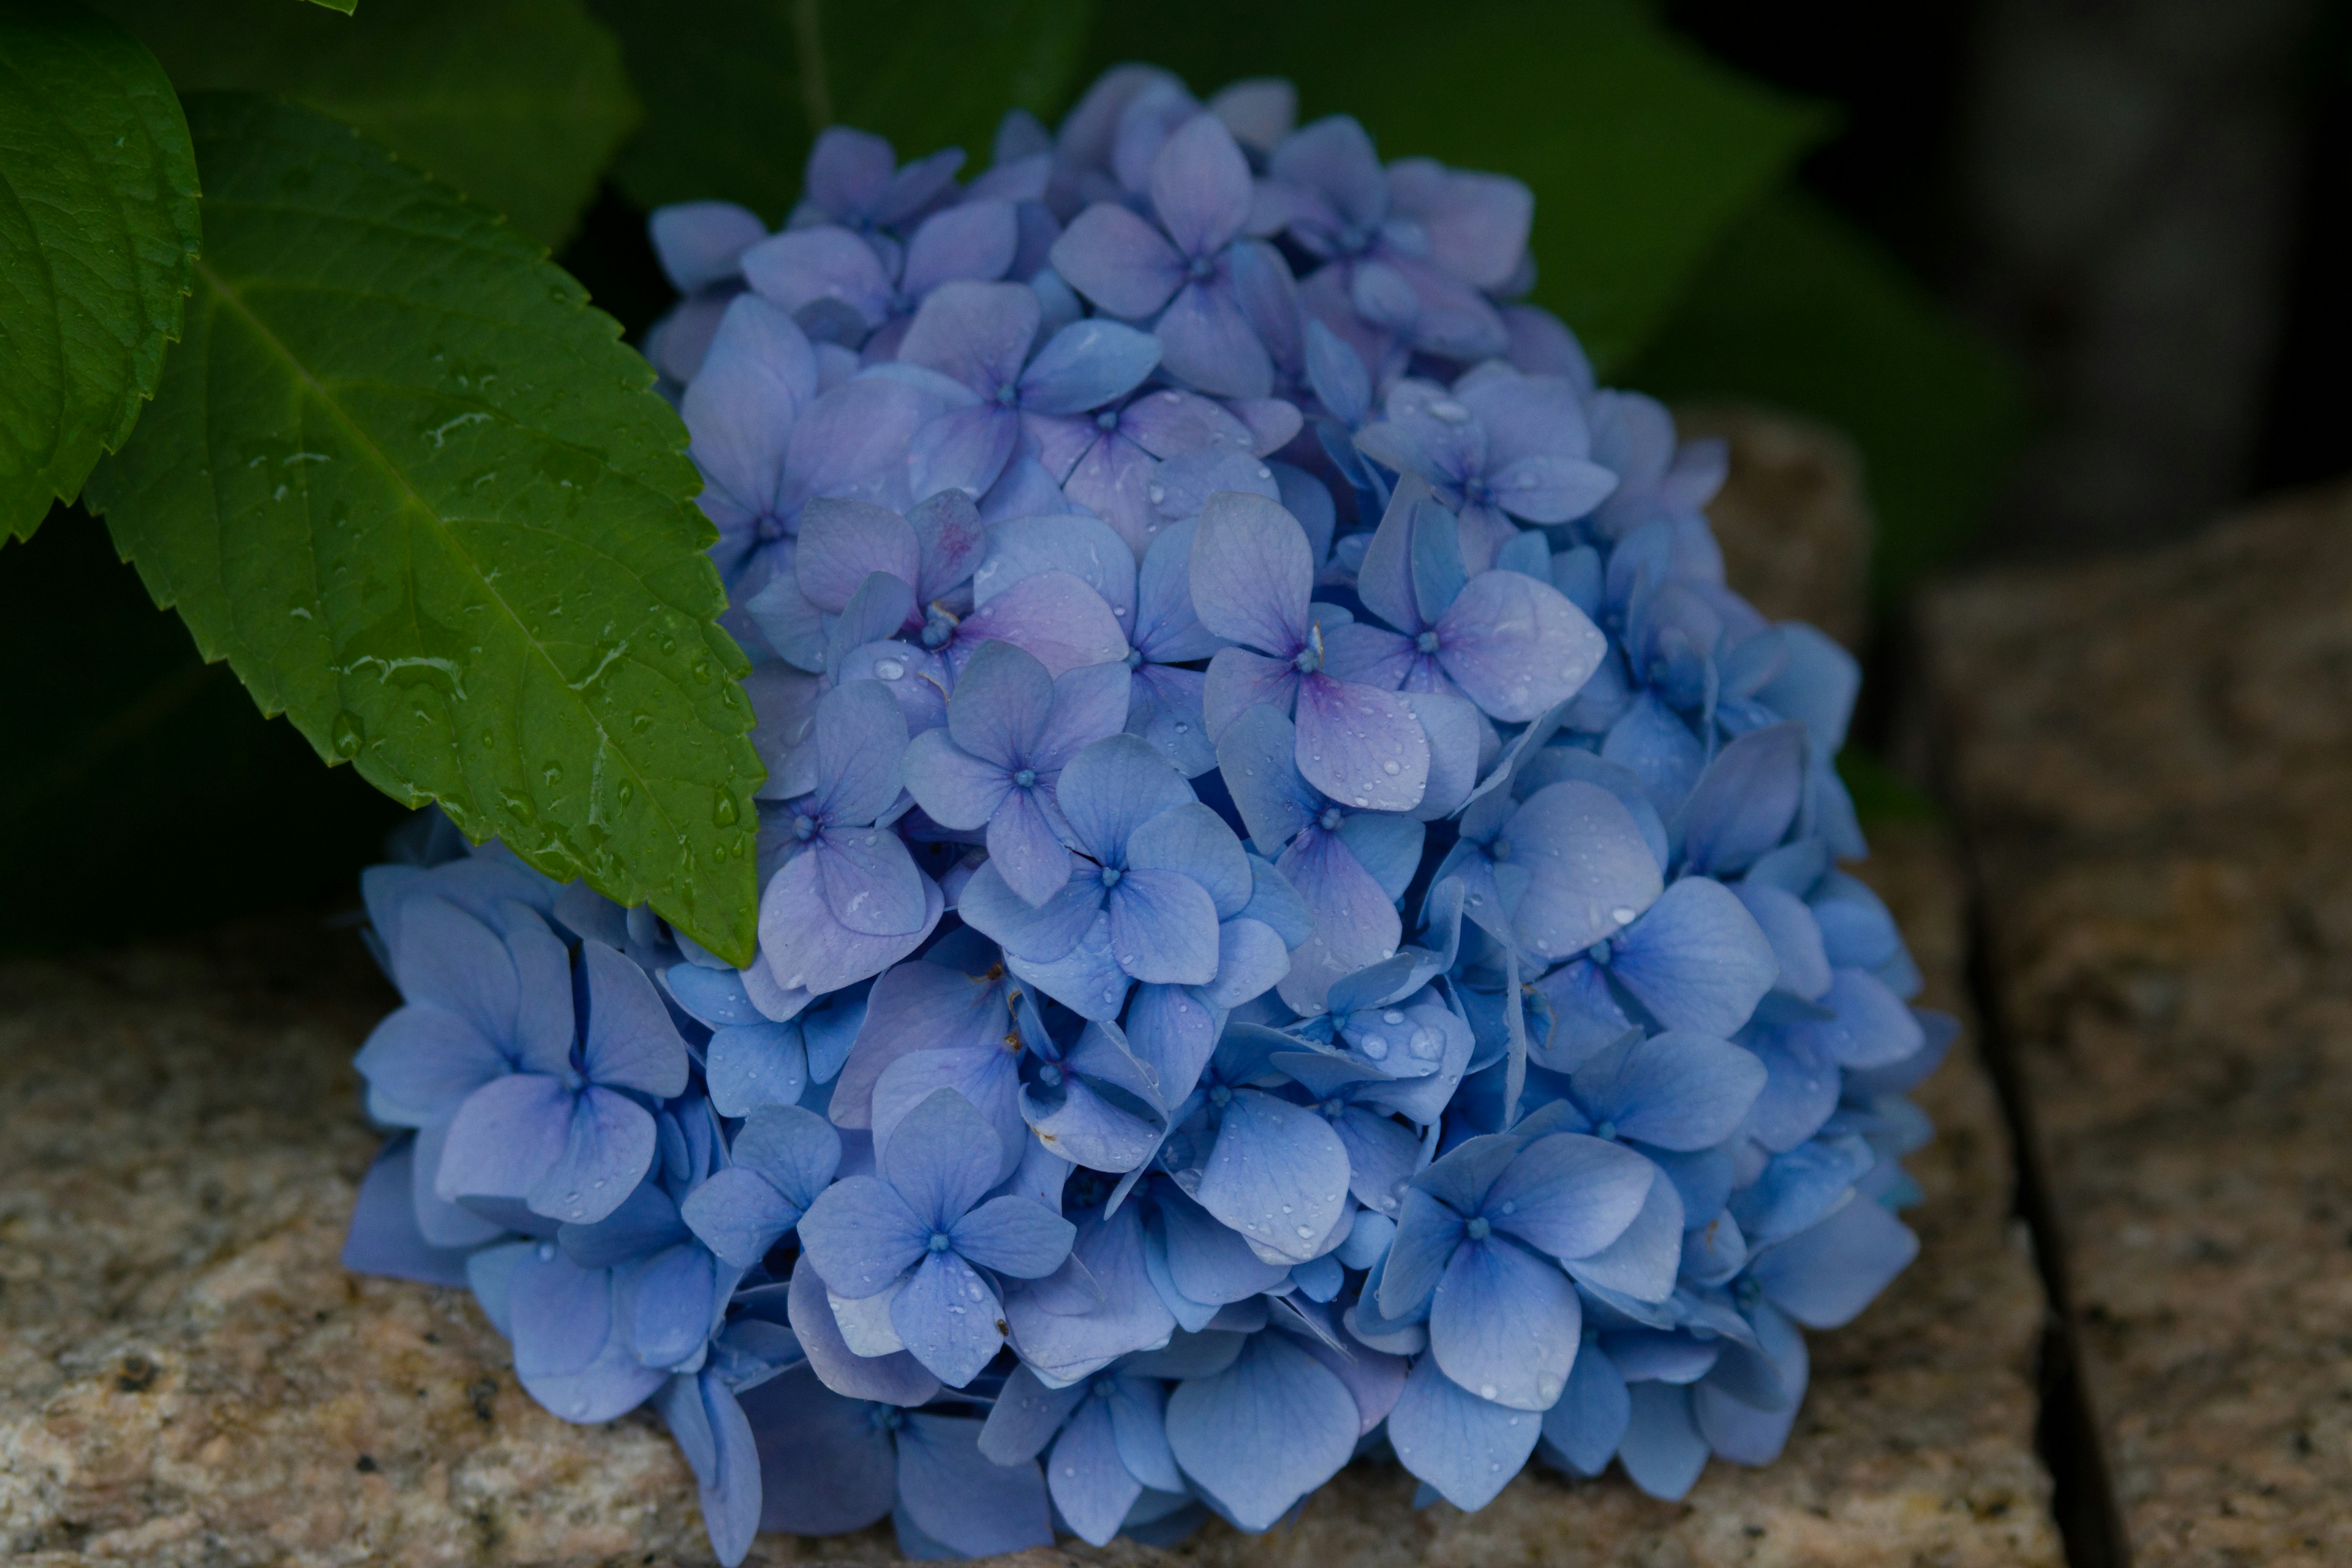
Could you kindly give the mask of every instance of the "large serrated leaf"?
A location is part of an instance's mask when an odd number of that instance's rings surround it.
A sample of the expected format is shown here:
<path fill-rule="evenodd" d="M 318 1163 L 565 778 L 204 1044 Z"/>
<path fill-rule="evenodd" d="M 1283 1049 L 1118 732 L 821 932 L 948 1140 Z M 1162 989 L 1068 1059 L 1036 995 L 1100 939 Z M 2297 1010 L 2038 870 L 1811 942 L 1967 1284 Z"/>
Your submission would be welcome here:
<path fill-rule="evenodd" d="M 436 798 L 469 836 L 497 836 L 551 876 L 581 877 L 625 904 L 647 901 L 710 949 L 747 961 L 753 943 L 751 711 L 735 680 L 746 661 L 713 619 L 724 605 L 681 423 L 648 388 L 653 375 L 571 279 L 510 230 L 349 129 L 294 104 L 226 94 L 187 100 L 205 195 L 206 255 L 155 405 L 121 452 L 93 476 L 89 497 L 159 602 L 179 607 L 207 658 L 227 658 L 266 712 L 284 711 L 316 747 L 410 805 Z"/>
<path fill-rule="evenodd" d="M 67 1 L 37 6 L 0 0 L 0 540 L 31 537 L 54 500 L 72 500 L 101 452 L 121 443 L 156 383 L 167 342 L 177 334 L 198 232 L 195 163 L 179 106 L 163 71 L 131 35 Z"/>
<path fill-rule="evenodd" d="M 637 105 L 614 38 L 574 0 L 390 0 L 343 16 L 281 0 L 97 0 L 97 5 L 140 34 L 183 91 L 226 89 L 283 92 L 356 126 L 477 201 L 505 213 L 518 229 L 554 248 L 572 233 L 614 152 L 637 121 Z"/>
<path fill-rule="evenodd" d="M 836 121 L 892 137 L 904 156 L 960 144 L 983 167 L 993 130 L 1010 107 L 1051 113 L 1066 95 L 1095 13 L 1092 0 L 993 0 L 984 7 L 961 0 L 706 0 L 684 26 L 671 0 L 588 0 L 593 10 L 620 36 L 646 105 L 646 123 L 615 166 L 615 179 L 643 206 L 711 196 L 738 201 L 780 222 L 797 196 L 814 128 Z"/>
<path fill-rule="evenodd" d="M 1604 375 L 1629 358 L 1666 317 L 1722 235 L 1775 187 L 1830 124 L 1822 110 L 1734 73 L 1665 30 L 1646 7 L 1614 0 L 1290 0 L 1277 7 L 1248 0 L 1192 0 L 1179 12 L 1135 0 L 1115 0 L 1089 47 L 1089 66 L 1147 58 L 1181 71 L 1203 94 L 1239 76 L 1285 75 L 1298 85 L 1303 116 L 1352 113 L 1374 134 L 1383 157 L 1432 156 L 1458 166 L 1496 171 L 1526 180 L 1538 198 L 1530 249 L 1539 267 L 1535 298 L 1570 321 Z"/>

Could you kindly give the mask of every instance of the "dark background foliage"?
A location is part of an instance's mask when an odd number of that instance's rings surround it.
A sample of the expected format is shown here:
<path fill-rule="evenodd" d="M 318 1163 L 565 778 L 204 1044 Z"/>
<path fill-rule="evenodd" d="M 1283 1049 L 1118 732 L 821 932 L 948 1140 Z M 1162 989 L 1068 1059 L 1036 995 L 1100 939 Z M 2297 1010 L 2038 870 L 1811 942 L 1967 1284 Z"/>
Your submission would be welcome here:
<path fill-rule="evenodd" d="M 1538 191 L 1539 296 L 1582 332 L 1607 378 L 1673 399 L 1739 396 L 1822 418 L 1856 439 L 1883 528 L 1874 587 L 1889 617 L 1921 574 L 1993 552 L 2123 546 L 2189 529 L 2238 497 L 2352 468 L 2345 277 L 2352 237 L 2352 6 L 2340 0 L 1927 1 L 1905 7 L 1827 0 L 1412 4 L 1204 0 L 1176 11 L 1128 0 L 820 0 L 362 1 L 352 18 L 283 0 L 97 0 L 146 41 L 182 90 L 233 86 L 291 92 L 508 212 L 635 336 L 671 298 L 645 238 L 644 212 L 661 201 L 725 195 L 782 220 L 814 127 L 831 119 L 885 131 L 908 153 L 959 142 L 981 163 L 1006 104 L 1054 117 L 1104 64 L 1142 58 L 1179 69 L 1202 92 L 1242 75 L 1291 76 L 1305 115 L 1354 111 L 1392 156 L 1417 153 L 1520 175 Z M 401 808 L 257 710 L 226 667 L 203 665 L 178 618 L 157 611 L 92 519 L 61 507 L 32 540 L 0 553 L 1 948 L 54 949 L 181 927 L 272 903 L 345 894 Z"/>

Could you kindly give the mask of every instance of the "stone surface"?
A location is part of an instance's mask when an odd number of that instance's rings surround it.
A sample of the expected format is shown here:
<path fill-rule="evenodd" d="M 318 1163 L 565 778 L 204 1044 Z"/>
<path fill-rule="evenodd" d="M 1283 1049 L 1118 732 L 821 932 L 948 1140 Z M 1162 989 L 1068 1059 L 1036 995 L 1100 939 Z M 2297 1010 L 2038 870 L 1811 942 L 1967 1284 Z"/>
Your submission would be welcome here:
<path fill-rule="evenodd" d="M 2031 1100 L 2068 1268 L 2094 1413 L 2105 1430 L 2120 1510 L 2138 1568 L 2352 1562 L 2352 1168 L 2344 1142 L 2352 1117 L 2352 488 L 2292 498 L 2165 552 L 2055 571 L 1986 577 L 1945 589 L 1927 605 L 1926 648 L 1952 795 L 1963 817 L 1988 910 L 1998 988 Z"/>
<path fill-rule="evenodd" d="M 515 1385 L 502 1345 L 463 1293 L 347 1276 L 337 1264 L 341 1226 L 374 1142 L 358 1121 L 349 1054 L 391 998 L 348 933 L 307 924 L 240 927 L 199 944 L 0 968 L 0 1554 L 37 1568 L 98 1564 L 705 1563 L 690 1481 L 662 1431 L 643 1416 L 590 1429 L 554 1421 Z M 2039 1288 L 2009 1228 L 2008 1148 L 1984 1079 L 1964 1049 L 1923 1091 L 1942 1135 L 1913 1165 L 1929 1196 L 1914 1216 L 1927 1244 L 1920 1261 L 1853 1328 L 1815 1338 L 1815 1386 L 1784 1460 L 1759 1472 L 1717 1465 L 1683 1505 L 1644 1500 L 1617 1477 L 1574 1487 L 1547 1473 L 1524 1476 L 1483 1513 L 1411 1509 L 1412 1482 L 1387 1465 L 1350 1471 L 1290 1527 L 1253 1541 L 1216 1526 L 1178 1552 L 1079 1552 L 1085 1561 L 1132 1563 L 2056 1563 L 2044 1479 L 2030 1447 Z M 1949 857 L 1932 832 L 1890 831 L 1867 871 L 1896 905 L 1943 1005 L 1954 1002 L 1958 903 Z M 831 1542 L 761 1537 L 753 1559 L 772 1563 L 890 1558 L 887 1531 Z M 1072 1559 L 1025 1553 L 1031 1568 Z"/>
<path fill-rule="evenodd" d="M 1730 464 L 1727 482 L 1706 511 L 1724 554 L 1727 580 L 1769 617 L 1809 621 L 1851 648 L 1859 648 L 1868 629 L 1868 566 L 1874 530 L 1856 452 L 1840 435 L 1807 420 L 1738 405 L 1715 404 L 1676 408 L 1677 426 L 1685 437 L 1719 437 L 1728 441 Z"/>

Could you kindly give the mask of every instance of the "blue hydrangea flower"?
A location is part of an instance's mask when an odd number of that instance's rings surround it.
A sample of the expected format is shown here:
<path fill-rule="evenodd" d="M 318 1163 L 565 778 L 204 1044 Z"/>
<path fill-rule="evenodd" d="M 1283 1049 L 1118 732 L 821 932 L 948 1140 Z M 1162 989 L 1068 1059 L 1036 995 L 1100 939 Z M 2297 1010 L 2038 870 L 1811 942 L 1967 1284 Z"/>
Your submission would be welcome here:
<path fill-rule="evenodd" d="M 1076 1534 L 1168 1545 L 1212 1514 L 1258 1531 L 1381 1441 L 1433 1497 L 1481 1508 L 1531 1459 L 1680 1498 L 1714 1458 L 1763 1464 L 1789 1439 L 1809 1376 L 1804 1331 L 1848 1321 L 1916 1253 L 1903 1160 L 1930 1131 L 1906 1095 L 1941 1062 L 1958 1025 L 1911 1005 L 1923 982 L 1885 906 L 1839 864 L 1865 849 L 1837 767 L 1860 672 L 1822 633 L 1769 620 L 1731 589 L 1702 509 L 1726 471 L 1721 443 L 1682 441 L 1655 401 L 1599 388 L 1572 331 L 1529 303 L 1528 193 L 1510 178 L 1378 157 L 1344 116 L 1297 128 L 1286 83 L 1240 82 L 1204 99 L 1163 70 L 1118 68 L 1055 131 L 1010 114 L 983 174 L 838 127 L 819 137 L 786 232 L 718 202 L 657 213 L 655 243 L 683 299 L 646 346 L 685 417 L 759 727 L 758 951 L 739 969 L 641 910 L 547 879 L 428 816 L 364 881 L 373 947 L 404 998 L 359 1055 L 370 1115 L 393 1132 L 362 1184 L 344 1257 L 352 1268 L 471 1288 L 532 1395 L 567 1420 L 659 1413 L 695 1472 L 714 1552 L 740 1562 L 760 1528 L 830 1533 L 889 1518 L 910 1557 L 1007 1552 Z"/>
<path fill-rule="evenodd" d="M 878 1175 L 851 1176 L 824 1190 L 800 1220 L 799 1235 L 808 1258 L 831 1289 L 851 1300 L 866 1300 L 889 1290 L 888 1319 L 906 1349 L 944 1383 L 961 1387 L 977 1374 L 1003 1343 L 1000 1297 L 978 1268 L 1024 1279 L 1050 1274 L 1067 1254 L 1075 1233 L 1069 1223 L 1028 1197 L 1008 1194 L 981 1201 L 996 1178 L 1000 1151 L 994 1131 L 961 1096 L 941 1089 L 901 1120 L 882 1150 Z"/>

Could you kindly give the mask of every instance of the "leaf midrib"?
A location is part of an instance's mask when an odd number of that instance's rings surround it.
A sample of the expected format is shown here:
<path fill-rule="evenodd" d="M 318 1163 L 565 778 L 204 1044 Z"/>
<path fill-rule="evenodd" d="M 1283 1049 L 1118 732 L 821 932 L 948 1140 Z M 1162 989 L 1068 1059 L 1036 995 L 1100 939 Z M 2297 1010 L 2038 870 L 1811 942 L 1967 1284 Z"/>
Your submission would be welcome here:
<path fill-rule="evenodd" d="M 599 752 L 610 752 L 617 758 L 644 797 L 647 810 L 683 842 L 684 828 L 660 803 L 653 783 L 569 684 L 560 668 L 484 570 L 476 557 L 458 542 L 435 507 L 421 495 L 404 471 L 309 371 L 308 367 L 203 258 L 194 262 L 194 268 L 220 300 L 237 314 L 387 476 L 391 477 L 448 549 L 467 566 L 487 596 L 508 619 L 531 654 L 541 663 L 596 735 Z M 487 808 L 507 816 L 502 803 L 484 803 Z M 416 601 L 413 588 L 405 597 L 412 609 Z M 643 579 L 631 570 L 631 578 L 643 585 Z"/>

